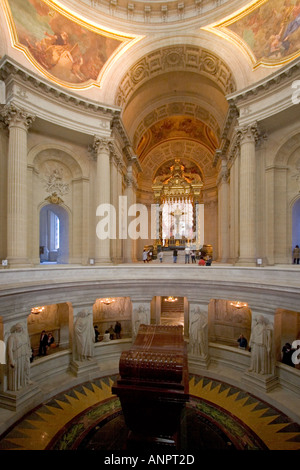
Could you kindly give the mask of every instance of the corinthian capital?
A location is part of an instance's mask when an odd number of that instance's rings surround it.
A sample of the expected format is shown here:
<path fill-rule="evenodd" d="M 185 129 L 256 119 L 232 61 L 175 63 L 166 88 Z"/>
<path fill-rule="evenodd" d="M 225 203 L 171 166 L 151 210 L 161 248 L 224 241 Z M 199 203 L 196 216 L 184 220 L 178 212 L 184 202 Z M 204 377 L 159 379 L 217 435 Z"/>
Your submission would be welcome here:
<path fill-rule="evenodd" d="M 237 135 L 240 143 L 248 143 L 252 142 L 255 143 L 258 141 L 259 135 L 259 131 L 258 126 L 256 122 L 253 123 L 243 127 L 239 127 L 237 130 Z"/>
<path fill-rule="evenodd" d="M 9 104 L 4 106 L 4 107 L 1 111 L 1 115 L 5 124 L 10 127 L 11 126 L 21 125 L 27 130 L 31 126 L 35 119 L 35 116 L 29 113 L 25 110 L 16 106 L 13 102 Z"/>
<path fill-rule="evenodd" d="M 103 138 L 95 136 L 94 138 L 93 147 L 95 153 L 98 154 L 102 151 L 109 152 L 110 152 L 112 142 L 111 140 L 107 138 Z"/>

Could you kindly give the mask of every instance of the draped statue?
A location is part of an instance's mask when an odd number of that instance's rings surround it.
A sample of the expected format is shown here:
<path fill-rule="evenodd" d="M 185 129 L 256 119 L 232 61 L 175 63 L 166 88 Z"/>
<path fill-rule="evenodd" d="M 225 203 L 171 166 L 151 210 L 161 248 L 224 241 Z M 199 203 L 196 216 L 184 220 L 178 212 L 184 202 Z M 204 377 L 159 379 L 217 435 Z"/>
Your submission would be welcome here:
<path fill-rule="evenodd" d="M 139 328 L 141 324 L 148 324 L 148 318 L 146 308 L 144 305 L 140 305 L 139 308 L 134 310 L 133 323 L 133 336 L 136 337 L 138 333 Z"/>
<path fill-rule="evenodd" d="M 79 361 L 90 360 L 94 353 L 95 331 L 94 333 L 93 320 L 92 314 L 84 310 L 78 313 L 77 318 L 75 322 L 74 329 L 74 334 L 75 344 L 77 356 Z"/>
<path fill-rule="evenodd" d="M 271 374 L 273 371 L 272 344 L 273 336 L 273 331 L 272 327 L 268 322 L 266 318 L 261 315 L 255 319 L 255 323 L 252 329 L 250 338 L 249 342 L 249 346 L 251 349 L 251 360 L 249 372 L 253 372 L 261 374 Z"/>
<path fill-rule="evenodd" d="M 191 310 L 190 315 L 189 338 L 190 346 L 190 350 L 191 354 L 198 356 L 208 356 L 208 326 L 207 315 L 201 311 L 200 307 L 196 307 Z"/>
<path fill-rule="evenodd" d="M 8 337 L 7 346 L 8 387 L 7 385 L 9 391 L 17 391 L 33 382 L 30 381 L 30 358 L 32 353 L 29 336 L 27 331 L 25 331 L 22 323 L 18 323 L 12 327 L 10 336 Z"/>

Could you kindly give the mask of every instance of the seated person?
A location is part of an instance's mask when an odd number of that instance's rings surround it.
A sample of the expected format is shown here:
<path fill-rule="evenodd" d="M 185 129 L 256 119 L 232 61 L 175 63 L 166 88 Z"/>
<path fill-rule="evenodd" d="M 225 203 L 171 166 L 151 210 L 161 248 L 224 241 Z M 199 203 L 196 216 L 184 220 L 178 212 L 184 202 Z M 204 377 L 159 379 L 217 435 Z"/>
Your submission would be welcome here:
<path fill-rule="evenodd" d="M 204 266 L 206 265 L 206 261 L 202 258 L 204 257 L 200 257 L 200 259 L 198 263 L 199 264 L 197 265 Z"/>
<path fill-rule="evenodd" d="M 48 338 L 47 347 L 55 348 L 56 346 L 56 344 L 53 336 L 51 332 L 48 334 Z"/>

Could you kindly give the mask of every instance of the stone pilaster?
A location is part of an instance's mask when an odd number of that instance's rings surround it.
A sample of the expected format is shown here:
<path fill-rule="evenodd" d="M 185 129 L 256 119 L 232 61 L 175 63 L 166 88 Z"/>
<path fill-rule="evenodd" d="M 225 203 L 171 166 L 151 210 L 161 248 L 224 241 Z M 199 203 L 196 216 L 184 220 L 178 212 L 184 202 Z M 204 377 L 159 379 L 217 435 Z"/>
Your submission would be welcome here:
<path fill-rule="evenodd" d="M 103 204 L 110 204 L 111 199 L 110 188 L 110 140 L 97 137 L 94 138 L 94 150 L 96 154 L 97 161 L 96 178 L 96 235 L 95 258 L 95 265 L 110 264 L 111 262 L 110 244 L 111 244 L 110 234 L 108 233 L 106 237 L 102 234 L 103 230 L 99 230 L 99 221 L 98 216 L 101 215 L 103 220 L 104 216 L 103 212 L 98 213 L 98 208 Z M 104 227 L 105 231 L 109 231 L 111 227 L 111 220 L 106 214 L 108 226 Z"/>
<path fill-rule="evenodd" d="M 132 205 L 136 203 L 136 185 L 132 167 L 131 165 L 127 167 L 126 183 L 127 185 L 125 194 L 127 198 L 127 215 L 129 209 Z M 136 240 L 131 237 L 129 231 L 128 233 L 128 228 L 130 224 L 130 220 L 129 219 L 127 230 L 127 238 L 125 239 L 124 250 L 124 263 L 131 263 L 136 261 Z"/>
<path fill-rule="evenodd" d="M 258 135 L 257 123 L 252 124 L 238 129 L 238 136 L 240 144 L 240 222 L 239 226 L 240 242 L 240 256 L 237 264 L 252 266 L 256 265 L 256 159 L 255 146 Z"/>
<path fill-rule="evenodd" d="M 4 107 L 1 114 L 8 127 L 9 131 L 8 162 L 7 209 L 7 259 L 11 267 L 29 267 L 31 264 L 28 258 L 27 235 L 28 228 L 27 227 L 27 136 L 28 130 L 35 118 L 24 110 L 16 107 L 13 103 Z"/>
<path fill-rule="evenodd" d="M 219 176 L 218 189 L 218 217 L 219 219 L 218 223 L 219 231 L 219 260 L 222 262 L 227 262 L 229 255 L 229 173 L 227 167 L 227 161 L 223 158 Z"/>

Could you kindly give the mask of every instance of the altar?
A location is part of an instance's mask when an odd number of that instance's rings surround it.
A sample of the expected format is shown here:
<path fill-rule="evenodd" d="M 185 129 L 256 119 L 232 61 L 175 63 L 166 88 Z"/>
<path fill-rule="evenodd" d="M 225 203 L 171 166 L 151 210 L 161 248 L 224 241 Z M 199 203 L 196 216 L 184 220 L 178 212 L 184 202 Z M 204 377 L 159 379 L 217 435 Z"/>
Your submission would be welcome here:
<path fill-rule="evenodd" d="M 129 351 L 124 351 L 121 355 L 119 366 L 120 375 L 112 388 L 112 393 L 117 395 L 120 400 L 126 424 L 129 430 L 126 448 L 132 450 L 156 450 L 170 448 L 177 449 L 180 437 L 180 421 L 185 405 L 189 400 L 189 390 L 187 356 L 186 344 L 183 337 L 183 326 L 141 325 L 134 343 Z"/>

